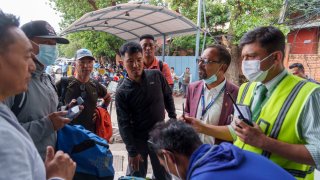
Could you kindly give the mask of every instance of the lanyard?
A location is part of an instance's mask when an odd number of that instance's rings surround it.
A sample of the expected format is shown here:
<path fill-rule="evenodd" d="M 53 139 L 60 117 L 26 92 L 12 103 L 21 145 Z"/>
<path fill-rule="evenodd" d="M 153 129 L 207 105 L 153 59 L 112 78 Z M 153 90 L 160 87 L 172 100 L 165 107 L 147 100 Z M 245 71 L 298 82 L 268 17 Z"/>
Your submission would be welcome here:
<path fill-rule="evenodd" d="M 224 86 L 217 95 L 213 98 L 212 99 L 210 103 L 205 107 L 204 89 L 203 87 L 201 94 L 202 106 L 202 112 L 201 117 L 200 119 L 202 120 L 204 116 L 212 106 L 218 98 L 224 91 L 226 87 L 227 86 Z"/>

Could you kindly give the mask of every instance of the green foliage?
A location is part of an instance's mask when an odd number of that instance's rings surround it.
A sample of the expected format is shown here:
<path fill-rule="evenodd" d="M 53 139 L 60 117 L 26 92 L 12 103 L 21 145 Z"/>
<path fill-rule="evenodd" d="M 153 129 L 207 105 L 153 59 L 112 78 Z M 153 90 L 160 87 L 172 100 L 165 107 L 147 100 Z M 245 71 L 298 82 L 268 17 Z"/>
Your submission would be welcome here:
<path fill-rule="evenodd" d="M 256 27 L 261 26 L 274 25 L 278 27 L 286 34 L 290 31 L 286 25 L 278 25 L 277 23 L 282 6 L 283 0 L 228 0 L 224 2 L 221 0 L 206 0 L 206 15 L 208 28 L 206 29 L 213 37 L 207 34 L 206 45 L 214 43 L 217 38 L 216 35 L 228 34 L 229 39 L 233 44 L 237 44 L 240 38 L 248 31 Z M 59 49 L 60 53 L 68 57 L 73 56 L 76 49 L 83 47 L 90 49 L 96 55 L 104 53 L 110 58 L 114 57 L 115 54 L 123 41 L 112 35 L 105 33 L 94 31 L 86 31 L 67 35 L 71 42 L 70 45 L 61 46 Z M 61 23 L 62 28 L 66 27 L 86 13 L 93 10 L 92 6 L 88 3 L 88 0 L 49 0 L 51 4 L 54 8 L 62 13 L 63 19 Z M 198 0 L 148 0 L 149 4 L 161 6 L 167 6 L 171 9 L 180 13 L 191 20 L 196 24 L 197 18 Z M 195 35 L 179 37 L 174 38 L 170 46 L 171 52 L 178 51 L 182 49 L 186 50 L 195 49 Z M 290 4 L 295 4 L 294 8 L 298 9 L 302 7 L 301 1 L 308 1 L 308 7 L 315 6 L 319 7 L 319 0 L 290 0 Z M 112 0 L 96 0 L 96 4 L 100 9 L 111 5 Z M 126 0 L 114 1 L 119 4 L 127 2 Z M 202 27 L 205 27 L 203 15 L 202 16 Z M 136 0 L 138 1 L 145 2 L 144 0 Z M 204 41 L 202 35 L 201 41 Z M 202 42 L 201 42 L 200 47 L 202 47 Z"/>
<path fill-rule="evenodd" d="M 320 10 L 320 1 L 318 0 L 289 0 L 289 6 L 288 11 L 291 13 L 298 13 L 302 15 L 306 15 L 317 12 L 318 14 Z"/>
<path fill-rule="evenodd" d="M 228 0 L 227 3 L 230 10 L 232 14 L 230 19 L 231 25 L 229 29 L 229 34 L 233 34 L 233 43 L 237 43 L 244 33 L 255 28 L 259 26 L 268 26 L 270 25 L 277 26 L 281 29 L 287 34 L 288 30 L 284 25 L 277 25 L 277 23 L 282 6 L 283 0 L 274 0 L 271 2 L 268 0 Z"/>
<path fill-rule="evenodd" d="M 114 58 L 119 48 L 124 41 L 117 37 L 103 32 L 93 31 L 82 31 L 84 32 L 73 33 L 66 36 L 70 40 L 70 44 L 66 45 L 60 45 L 59 48 L 60 56 L 73 57 L 77 49 L 82 48 L 86 48 L 92 51 L 95 56 L 97 56 L 102 53 L 105 53 L 108 58 Z M 56 10 L 62 13 L 63 20 L 60 24 L 60 27 L 65 28 L 78 19 L 86 13 L 94 10 L 87 0 L 49 0 L 52 7 Z M 110 6 L 113 0 L 96 0 L 96 6 L 99 8 L 104 8 Z M 116 1 L 114 2 L 118 3 L 123 3 L 128 1 L 122 0 Z"/>
<path fill-rule="evenodd" d="M 289 0 L 288 5 L 288 7 L 286 13 L 286 22 L 284 23 L 290 24 L 294 24 L 298 22 L 300 23 L 307 22 L 310 20 L 314 19 L 318 16 L 319 18 L 320 10 L 320 1 L 318 0 Z"/>

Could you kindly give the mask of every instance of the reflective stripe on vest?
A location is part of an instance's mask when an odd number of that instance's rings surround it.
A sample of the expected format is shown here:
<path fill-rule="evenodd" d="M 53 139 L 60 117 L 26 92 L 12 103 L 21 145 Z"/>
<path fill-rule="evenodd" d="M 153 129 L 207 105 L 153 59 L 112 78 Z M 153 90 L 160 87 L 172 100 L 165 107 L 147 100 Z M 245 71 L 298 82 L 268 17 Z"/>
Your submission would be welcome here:
<path fill-rule="evenodd" d="M 313 173 L 315 169 L 314 167 L 310 167 L 308 171 L 302 171 L 291 169 L 284 169 L 292 175 L 299 178 L 304 178 L 309 174 Z"/>
<path fill-rule="evenodd" d="M 310 95 L 319 86 L 305 81 L 290 74 L 284 77 L 272 93 L 268 100 L 264 105 L 258 118 L 257 123 L 266 135 L 284 142 L 292 144 L 306 144 L 305 140 L 300 135 L 298 132 L 298 121 L 304 106 Z M 278 155 L 265 152 L 261 149 L 245 144 L 238 138 L 234 144 L 237 146 L 246 150 L 267 156 L 271 160 L 285 169 L 294 176 L 299 179 L 304 179 L 313 180 L 313 169 L 308 165 L 296 163 Z M 240 87 L 237 102 L 238 103 L 243 100 L 242 104 L 250 107 L 254 94 L 256 83 L 252 83 L 249 88 L 245 88 L 246 84 L 244 84 Z M 244 95 L 244 89 L 246 89 L 246 95 Z"/>
<path fill-rule="evenodd" d="M 301 89 L 306 83 L 306 81 L 301 81 L 297 84 L 296 84 L 292 91 L 290 93 L 286 100 L 282 106 L 280 111 L 274 124 L 270 134 L 269 137 L 276 139 L 277 139 L 282 125 L 284 121 L 288 111 L 292 104 L 293 100 L 294 100 Z M 271 153 L 267 151 L 263 150 L 262 155 L 268 158 L 270 158 Z"/>
<path fill-rule="evenodd" d="M 243 104 L 245 96 L 246 96 L 249 88 L 251 84 L 251 82 L 250 82 L 246 84 L 242 94 L 241 98 L 239 102 L 241 104 Z"/>

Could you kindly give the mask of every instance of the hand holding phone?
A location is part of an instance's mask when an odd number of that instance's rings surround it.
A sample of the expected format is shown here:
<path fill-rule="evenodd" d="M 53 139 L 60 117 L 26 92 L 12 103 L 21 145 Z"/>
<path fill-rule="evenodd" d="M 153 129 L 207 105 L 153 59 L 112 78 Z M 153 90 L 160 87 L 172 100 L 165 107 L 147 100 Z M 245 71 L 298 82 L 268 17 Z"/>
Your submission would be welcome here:
<path fill-rule="evenodd" d="M 79 115 L 81 111 L 79 106 L 84 103 L 84 100 L 80 97 L 79 97 L 76 99 L 77 105 L 73 107 L 68 110 L 68 115 L 67 113 L 66 117 L 72 120 Z"/>
<path fill-rule="evenodd" d="M 247 124 L 253 127 L 253 123 L 247 119 L 245 118 L 244 117 L 242 113 L 232 97 L 230 93 L 226 91 L 227 94 L 230 98 L 233 104 L 236 108 L 239 113 L 240 114 L 238 118 L 243 121 Z"/>
<path fill-rule="evenodd" d="M 79 105 L 77 105 L 68 110 L 68 115 L 67 113 L 66 117 L 72 120 L 80 113 L 80 110 Z"/>

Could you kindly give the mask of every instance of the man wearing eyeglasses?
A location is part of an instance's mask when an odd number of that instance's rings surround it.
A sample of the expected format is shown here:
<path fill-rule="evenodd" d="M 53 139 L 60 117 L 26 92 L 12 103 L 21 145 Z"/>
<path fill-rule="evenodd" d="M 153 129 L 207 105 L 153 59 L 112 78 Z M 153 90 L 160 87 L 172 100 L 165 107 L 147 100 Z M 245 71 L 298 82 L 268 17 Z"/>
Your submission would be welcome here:
<path fill-rule="evenodd" d="M 79 124 L 83 126 L 88 130 L 93 131 L 91 132 L 96 132 L 96 125 L 95 118 L 94 114 L 97 103 L 98 98 L 104 98 L 104 106 L 107 107 L 110 102 L 111 98 L 109 94 L 107 93 L 107 89 L 99 83 L 90 78 L 90 75 L 93 69 L 93 65 L 95 59 L 92 54 L 88 49 L 79 49 L 76 53 L 75 60 L 76 58 L 76 75 L 68 78 L 67 82 L 63 82 L 64 80 L 59 81 L 57 84 L 58 93 L 59 97 L 63 97 L 64 104 L 71 101 L 72 99 L 76 99 L 80 97 L 84 100 L 83 104 L 84 108 L 78 117 L 72 120 L 71 124 Z M 65 88 L 64 92 L 61 91 Z M 64 84 L 67 83 L 67 85 Z"/>
<path fill-rule="evenodd" d="M 188 86 L 186 104 L 185 110 L 186 116 L 193 117 L 199 120 L 204 124 L 208 126 L 221 126 L 221 128 L 228 128 L 223 126 L 231 123 L 229 117 L 234 111 L 232 102 L 225 92 L 229 92 L 235 99 L 237 97 L 238 87 L 226 79 L 225 74 L 228 68 L 231 61 L 231 57 L 229 53 L 226 48 L 220 45 L 212 45 L 207 47 L 201 56 L 198 60 L 199 68 L 199 76 L 202 80 L 194 82 Z M 220 143 L 219 133 L 217 133 L 217 136 L 208 136 L 206 132 L 200 132 L 200 138 L 203 143 L 214 144 Z M 222 140 L 226 138 L 221 137 Z"/>

